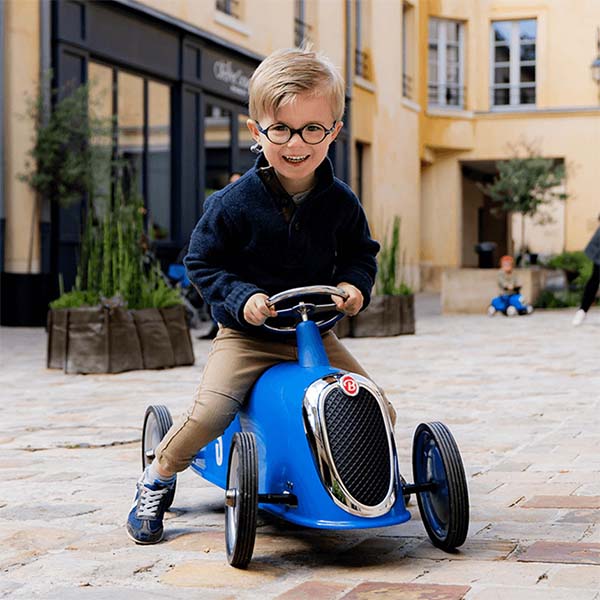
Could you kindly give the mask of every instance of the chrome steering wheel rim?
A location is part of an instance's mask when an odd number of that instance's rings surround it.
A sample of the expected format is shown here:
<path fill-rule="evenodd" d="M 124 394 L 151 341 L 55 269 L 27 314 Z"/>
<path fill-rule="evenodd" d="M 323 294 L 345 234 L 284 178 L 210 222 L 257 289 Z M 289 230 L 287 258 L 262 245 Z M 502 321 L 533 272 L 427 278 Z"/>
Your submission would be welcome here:
<path fill-rule="evenodd" d="M 334 286 L 322 285 L 315 285 L 289 289 L 274 295 L 267 300 L 269 306 L 276 308 L 277 303 L 294 298 L 300 299 L 304 296 L 313 295 L 321 295 L 336 296 L 345 299 L 349 296 L 343 289 Z M 309 315 L 326 309 L 337 310 L 336 304 L 307 304 L 300 301 L 297 305 L 286 310 L 287 315 L 277 315 L 280 316 L 291 316 L 295 311 L 298 315 L 298 321 L 303 320 L 302 309 L 307 309 Z M 319 330 L 323 330 L 334 324 L 345 316 L 345 313 L 341 312 L 328 319 L 321 321 L 313 320 L 317 326 Z M 297 323 L 293 326 L 285 327 L 277 327 L 270 325 L 266 322 L 261 326 L 274 333 L 285 334 L 294 333 Z"/>

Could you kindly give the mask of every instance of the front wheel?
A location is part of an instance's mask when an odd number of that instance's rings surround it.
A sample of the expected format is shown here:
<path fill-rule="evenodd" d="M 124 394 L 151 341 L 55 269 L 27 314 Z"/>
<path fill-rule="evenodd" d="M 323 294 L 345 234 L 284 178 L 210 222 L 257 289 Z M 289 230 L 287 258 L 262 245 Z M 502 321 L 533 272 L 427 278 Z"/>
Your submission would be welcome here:
<path fill-rule="evenodd" d="M 142 469 L 144 470 L 154 461 L 156 448 L 172 426 L 173 422 L 170 412 L 166 406 L 160 405 L 150 405 L 147 409 L 144 417 L 142 439 Z M 174 499 L 175 491 L 175 484 L 169 494 L 166 507 L 168 511 Z"/>
<path fill-rule="evenodd" d="M 225 528 L 227 561 L 234 567 L 243 568 L 247 567 L 252 557 L 256 535 L 258 504 L 258 464 L 256 443 L 254 434 L 245 432 L 237 432 L 233 438 L 229 459 L 225 505 Z"/>
<path fill-rule="evenodd" d="M 433 544 L 444 551 L 452 551 L 464 543 L 467 535 L 469 523 L 469 502 L 467 484 L 463 465 L 457 445 L 448 428 L 440 422 L 434 422 L 419 425 L 415 433 L 413 443 L 413 473 L 416 485 L 432 484 L 432 489 L 417 494 L 419 510 L 426 530 Z"/>

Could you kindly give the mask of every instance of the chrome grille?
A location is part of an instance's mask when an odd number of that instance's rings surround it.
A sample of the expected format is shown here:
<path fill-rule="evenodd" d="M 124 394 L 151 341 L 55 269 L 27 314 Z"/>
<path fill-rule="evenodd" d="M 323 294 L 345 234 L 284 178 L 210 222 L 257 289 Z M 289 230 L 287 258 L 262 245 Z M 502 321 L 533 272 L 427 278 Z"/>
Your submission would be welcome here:
<path fill-rule="evenodd" d="M 324 399 L 324 414 L 328 443 L 333 461 L 341 482 L 355 501 L 366 506 L 376 506 L 385 500 L 389 491 L 391 482 L 390 450 L 386 427 L 379 403 L 369 391 L 362 387 L 357 395 L 353 397 L 345 394 L 339 387 L 334 387 Z"/>

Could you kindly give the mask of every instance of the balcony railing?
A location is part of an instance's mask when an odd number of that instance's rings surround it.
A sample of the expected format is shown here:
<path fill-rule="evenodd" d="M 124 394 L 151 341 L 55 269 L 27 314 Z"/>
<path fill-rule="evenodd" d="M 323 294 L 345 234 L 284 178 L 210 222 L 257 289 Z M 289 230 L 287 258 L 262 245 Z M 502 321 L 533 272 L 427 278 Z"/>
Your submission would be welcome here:
<path fill-rule="evenodd" d="M 306 21 L 299 17 L 295 17 L 294 22 L 294 27 L 295 43 L 296 47 L 300 47 L 304 44 L 310 42 L 311 27 Z"/>
<path fill-rule="evenodd" d="M 355 51 L 355 75 L 364 79 L 370 80 L 371 76 L 369 68 L 369 57 L 368 52 L 357 48 Z"/>
<path fill-rule="evenodd" d="M 402 93 L 404 98 L 412 99 L 413 95 L 413 77 L 403 72 L 402 79 Z"/>
<path fill-rule="evenodd" d="M 461 109 L 464 108 L 464 102 L 466 87 L 455 84 L 436 84 L 428 83 L 428 105 L 438 107 L 453 107 Z"/>

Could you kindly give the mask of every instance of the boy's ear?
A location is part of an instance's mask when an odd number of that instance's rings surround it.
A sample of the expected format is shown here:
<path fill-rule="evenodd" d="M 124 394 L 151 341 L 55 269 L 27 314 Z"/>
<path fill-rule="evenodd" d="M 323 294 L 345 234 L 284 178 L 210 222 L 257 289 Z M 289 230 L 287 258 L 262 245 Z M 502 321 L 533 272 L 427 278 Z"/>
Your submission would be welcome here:
<path fill-rule="evenodd" d="M 337 121 L 339 122 L 336 122 L 335 128 L 330 135 L 331 135 L 331 141 L 335 140 L 335 139 L 339 133 L 343 126 L 343 122 L 341 121 Z"/>
<path fill-rule="evenodd" d="M 253 138 L 256 142 L 260 142 L 260 133 L 258 129 L 254 120 L 249 118 L 248 120 L 247 118 L 246 124 Z"/>

